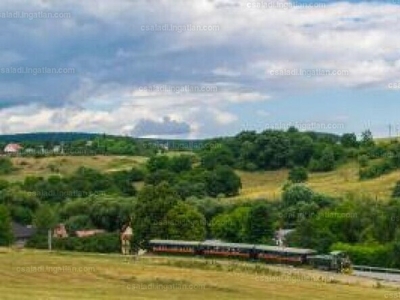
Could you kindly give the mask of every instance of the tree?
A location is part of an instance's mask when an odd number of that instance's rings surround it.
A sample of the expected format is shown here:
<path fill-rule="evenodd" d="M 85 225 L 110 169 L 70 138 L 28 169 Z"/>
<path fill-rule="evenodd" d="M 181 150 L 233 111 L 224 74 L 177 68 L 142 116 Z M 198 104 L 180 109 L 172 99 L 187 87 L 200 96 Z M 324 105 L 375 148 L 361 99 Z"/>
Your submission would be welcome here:
<path fill-rule="evenodd" d="M 308 172 L 306 168 L 302 167 L 294 167 L 294 168 L 290 170 L 288 179 L 292 182 L 295 183 L 299 183 L 306 182 L 308 179 Z"/>
<path fill-rule="evenodd" d="M 204 216 L 196 209 L 192 206 L 184 203 L 180 202 L 175 206 L 167 213 L 165 217 L 164 222 L 166 226 L 166 233 L 165 237 L 168 239 L 177 240 L 192 240 L 201 241 L 205 239 L 206 233 L 206 221 Z"/>
<path fill-rule="evenodd" d="M 2 205 L 0 205 L 0 246 L 8 246 L 12 243 L 13 239 L 12 225 L 11 222 L 12 222 L 10 214 L 6 206 Z"/>
<path fill-rule="evenodd" d="M 393 190 L 392 194 L 392 198 L 400 198 L 400 181 L 397 181 L 397 182 Z"/>
<path fill-rule="evenodd" d="M 362 135 L 361 144 L 366 147 L 373 146 L 375 145 L 374 139 L 371 131 L 369 130 L 365 130 L 367 131 L 362 132 Z"/>
<path fill-rule="evenodd" d="M 170 159 L 169 166 L 170 171 L 177 173 L 185 172 L 186 171 L 190 171 L 192 168 L 192 157 L 188 155 L 182 155 L 174 157 L 173 157 Z"/>
<path fill-rule="evenodd" d="M 147 244 L 150 239 L 155 238 L 162 238 L 165 233 L 165 227 L 163 223 L 167 213 L 177 204 L 179 197 L 167 183 L 164 182 L 156 186 L 147 185 L 140 192 L 138 196 L 138 200 L 135 206 L 134 211 L 132 225 L 134 233 L 133 241 L 136 247 L 140 247 Z"/>
<path fill-rule="evenodd" d="M 274 220 L 272 216 L 271 209 L 265 202 L 258 202 L 251 207 L 247 221 L 246 228 L 247 237 L 246 235 L 246 241 L 250 243 L 268 243 L 273 236 L 274 232 L 273 224 Z"/>
<path fill-rule="evenodd" d="M 341 143 L 343 147 L 349 148 L 354 147 L 352 148 L 358 147 L 358 143 L 356 134 L 352 133 L 345 133 L 347 134 L 343 134 L 340 140 Z"/>
<path fill-rule="evenodd" d="M 326 172 L 331 171 L 334 169 L 335 165 L 335 159 L 334 152 L 332 148 L 333 147 L 326 147 L 323 151 L 320 159 L 318 160 L 312 159 L 310 163 L 310 168 L 312 171 L 319 172 Z"/>
<path fill-rule="evenodd" d="M 304 202 L 308 203 L 311 202 L 314 195 L 314 193 L 311 189 L 304 185 L 300 184 L 294 184 L 286 187 L 283 192 L 282 197 L 282 203 L 284 207 L 294 206 L 295 205 L 299 202 Z"/>
<path fill-rule="evenodd" d="M 239 207 L 231 212 L 223 213 L 213 218 L 211 224 L 211 228 L 212 236 L 215 238 L 221 239 L 228 242 L 243 242 L 246 240 L 247 232 L 246 233 L 248 221 L 250 209 L 249 207 Z"/>
<path fill-rule="evenodd" d="M 238 194 L 240 189 L 242 186 L 240 177 L 235 173 L 233 169 L 228 166 L 218 166 L 215 170 L 209 171 L 206 175 L 206 179 L 207 191 L 209 195 L 215 197 L 221 194 L 228 196 L 234 196 Z"/>
<path fill-rule="evenodd" d="M 34 224 L 39 232 L 43 233 L 53 228 L 54 228 L 57 223 L 58 219 L 56 214 L 50 205 L 46 204 L 43 204 L 36 212 L 34 216 Z"/>
<path fill-rule="evenodd" d="M 222 144 L 220 144 L 213 147 L 212 147 L 208 150 L 204 151 L 200 154 L 201 158 L 201 163 L 202 167 L 207 168 L 205 169 L 211 170 L 215 168 L 219 165 L 223 165 L 232 166 L 235 164 L 235 159 L 233 153 L 230 148 Z"/>

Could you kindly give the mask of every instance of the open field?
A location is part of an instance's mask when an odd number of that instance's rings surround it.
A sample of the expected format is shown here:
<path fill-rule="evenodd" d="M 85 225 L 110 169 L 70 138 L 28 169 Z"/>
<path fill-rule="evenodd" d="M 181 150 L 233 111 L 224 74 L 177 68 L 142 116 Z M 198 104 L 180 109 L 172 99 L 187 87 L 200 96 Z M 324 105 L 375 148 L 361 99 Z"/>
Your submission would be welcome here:
<path fill-rule="evenodd" d="M 110 156 L 68 156 L 62 157 L 31 158 L 17 157 L 11 159 L 14 165 L 17 170 L 11 174 L 0 176 L 0 178 L 12 181 L 22 180 L 27 176 L 41 176 L 46 177 L 50 175 L 68 175 L 75 171 L 78 167 L 83 166 L 99 170 L 103 172 L 107 172 L 119 170 L 128 169 L 143 163 L 147 159 L 144 157 Z"/>
<path fill-rule="evenodd" d="M 396 182 L 400 179 L 400 170 L 371 180 L 359 181 L 358 174 L 358 163 L 349 163 L 332 172 L 322 173 L 310 173 L 307 185 L 315 191 L 336 196 L 343 196 L 347 194 L 362 195 L 366 195 L 383 199 L 389 198 Z M 238 172 L 242 179 L 243 187 L 240 197 L 251 198 L 253 199 L 263 197 L 273 200 L 279 198 L 282 188 L 288 176 L 288 170 L 278 170 L 280 171 L 257 172 L 253 173 L 245 172 Z"/>
<path fill-rule="evenodd" d="M 330 273 L 274 267 L 256 264 L 213 261 L 197 259 L 150 257 L 142 257 L 137 260 L 124 258 L 116 255 L 89 255 L 62 253 L 52 253 L 32 251 L 9 252 L 0 250 L 0 299 L 5 300 L 102 299 L 245 299 L 280 299 L 284 300 L 309 299 L 386 299 L 396 297 L 400 292 L 395 286 L 378 285 L 372 280 Z"/>

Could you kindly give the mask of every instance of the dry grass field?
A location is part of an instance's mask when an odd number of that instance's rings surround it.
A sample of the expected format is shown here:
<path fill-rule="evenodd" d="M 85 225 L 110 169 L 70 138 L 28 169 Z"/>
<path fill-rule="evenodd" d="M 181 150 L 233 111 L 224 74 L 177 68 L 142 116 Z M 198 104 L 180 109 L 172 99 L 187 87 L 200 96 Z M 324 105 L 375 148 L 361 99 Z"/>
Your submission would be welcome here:
<path fill-rule="evenodd" d="M 117 299 L 222 299 L 272 299 L 286 300 L 323 299 L 327 300 L 340 299 L 386 299 L 398 296 L 400 291 L 395 287 L 356 277 L 296 269 L 272 267 L 256 264 L 213 261 L 199 259 L 183 258 L 142 257 L 137 260 L 124 258 L 116 255 L 91 255 L 60 253 L 51 253 L 25 250 L 17 252 L 0 250 L 0 300 L 10 300 Z"/>
<path fill-rule="evenodd" d="M 315 191 L 335 196 L 344 196 L 349 194 L 358 195 L 365 195 L 384 200 L 389 198 L 392 190 L 398 180 L 400 180 L 400 170 L 371 180 L 359 181 L 358 174 L 358 165 L 355 163 L 349 163 L 332 172 L 322 173 L 310 173 L 307 185 Z M 279 198 L 283 186 L 288 176 L 288 170 L 278 170 L 280 171 L 257 172 L 253 173 L 245 172 L 238 172 L 242 179 L 243 188 L 241 193 L 240 198 L 246 198 L 253 199 L 262 197 L 273 200 Z"/>
<path fill-rule="evenodd" d="M 112 156 L 68 156 L 62 157 L 31 158 L 17 157 L 11 159 L 17 171 L 15 171 L 8 175 L 2 175 L 0 178 L 12 181 L 17 181 L 22 180 L 27 176 L 41 176 L 46 177 L 50 175 L 68 175 L 75 171 L 78 167 L 83 166 L 99 170 L 99 171 L 106 172 L 127 169 L 137 166 L 145 162 L 146 158 L 142 157 Z"/>

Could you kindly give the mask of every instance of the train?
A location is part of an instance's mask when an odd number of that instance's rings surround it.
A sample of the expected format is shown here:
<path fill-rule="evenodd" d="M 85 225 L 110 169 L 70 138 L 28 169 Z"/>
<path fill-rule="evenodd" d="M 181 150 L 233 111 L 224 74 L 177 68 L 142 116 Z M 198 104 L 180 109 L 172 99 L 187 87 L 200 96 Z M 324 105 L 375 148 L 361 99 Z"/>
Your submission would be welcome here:
<path fill-rule="evenodd" d="M 270 264 L 281 264 L 293 266 L 307 266 L 311 268 L 328 271 L 333 271 L 339 273 L 351 273 L 352 265 L 350 258 L 345 252 L 337 251 L 322 255 L 311 249 L 303 249 L 299 248 L 275 246 L 238 243 L 227 243 L 219 241 L 206 241 L 202 242 L 198 241 L 166 240 L 159 240 L 155 239 L 149 241 L 149 252 L 156 255 L 175 255 L 194 256 L 208 258 L 227 258 L 262 262 Z"/>

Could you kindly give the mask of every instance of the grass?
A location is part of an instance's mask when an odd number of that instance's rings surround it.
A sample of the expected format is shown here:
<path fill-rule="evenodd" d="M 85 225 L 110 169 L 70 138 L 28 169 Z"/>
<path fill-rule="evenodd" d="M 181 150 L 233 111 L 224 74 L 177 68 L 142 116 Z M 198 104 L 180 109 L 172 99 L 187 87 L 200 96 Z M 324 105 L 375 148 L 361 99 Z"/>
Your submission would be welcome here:
<path fill-rule="evenodd" d="M 396 171 L 378 178 L 370 180 L 360 181 L 358 175 L 358 163 L 349 163 L 340 167 L 334 171 L 325 173 L 310 173 L 307 185 L 315 191 L 335 196 L 344 196 L 351 194 L 361 196 L 363 195 L 375 197 L 379 199 L 388 199 L 397 181 L 400 180 L 400 171 Z M 288 170 L 278 170 L 280 171 L 257 172 L 253 173 L 245 172 L 238 172 L 242 179 L 243 188 L 239 197 L 252 199 L 257 198 L 265 198 L 273 200 L 279 198 L 283 186 L 288 176 Z"/>
<path fill-rule="evenodd" d="M 105 156 L 68 156 L 64 157 L 31 158 L 18 157 L 12 158 L 12 161 L 16 170 L 10 174 L 0 176 L 1 179 L 5 179 L 11 181 L 22 181 L 27 176 L 41 176 L 46 177 L 50 175 L 68 175 L 75 171 L 78 167 L 82 166 L 92 168 L 104 172 L 108 172 L 132 168 L 132 167 L 137 166 L 145 162 L 146 158 L 144 157 Z"/>
<path fill-rule="evenodd" d="M 264 265 L 234 262 L 224 262 L 187 258 L 142 257 L 137 260 L 128 259 L 115 255 L 86 255 L 74 253 L 51 253 L 25 250 L 20 252 L 8 251 L 0 251 L 0 299 L 5 300 L 21 300 L 86 299 L 222 299 L 279 299 L 283 300 L 310 299 L 384 299 L 398 294 L 397 290 L 392 287 L 377 284 L 370 280 L 337 274 L 269 267 Z"/>

